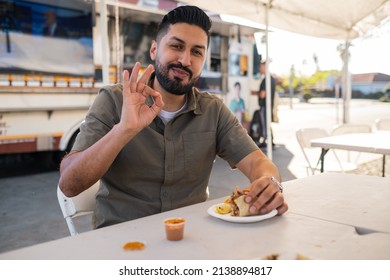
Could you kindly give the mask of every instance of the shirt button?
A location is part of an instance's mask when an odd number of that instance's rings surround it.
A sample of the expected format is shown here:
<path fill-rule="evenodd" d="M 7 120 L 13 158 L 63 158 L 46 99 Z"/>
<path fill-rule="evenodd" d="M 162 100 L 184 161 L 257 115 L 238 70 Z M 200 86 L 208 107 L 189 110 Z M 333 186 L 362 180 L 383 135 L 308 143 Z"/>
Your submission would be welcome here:
<path fill-rule="evenodd" d="M 164 191 L 162 194 L 163 197 L 166 198 L 168 197 L 168 192 Z"/>

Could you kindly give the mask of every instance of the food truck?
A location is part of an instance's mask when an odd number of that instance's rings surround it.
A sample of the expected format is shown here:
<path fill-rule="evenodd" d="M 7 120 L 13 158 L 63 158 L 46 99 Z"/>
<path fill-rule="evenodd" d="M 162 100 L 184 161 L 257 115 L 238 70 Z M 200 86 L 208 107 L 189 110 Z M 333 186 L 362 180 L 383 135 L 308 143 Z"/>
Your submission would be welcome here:
<path fill-rule="evenodd" d="M 21 0 L 1 0 L 0 5 L 0 155 L 10 154 L 44 152 L 55 152 L 56 158 L 70 150 L 84 117 L 103 83 L 103 75 L 107 70 L 109 83 L 119 83 L 122 70 L 131 67 L 138 60 L 145 67 L 152 62 L 149 56 L 149 48 L 159 21 L 166 12 L 181 4 L 177 1 L 161 0 L 148 1 L 132 0 L 105 1 L 103 6 L 99 1 L 87 0 L 37 0 L 33 1 Z M 213 21 L 213 25 L 209 51 L 203 73 L 196 86 L 219 96 L 226 102 L 230 102 L 234 83 L 241 82 L 242 97 L 248 105 L 248 110 L 254 110 L 256 102 L 250 92 L 258 87 L 258 55 L 253 34 L 261 30 L 256 28 L 223 21 L 219 15 L 209 14 Z M 57 32 L 48 33 L 47 24 L 55 18 Z M 107 55 L 108 67 L 103 68 L 105 55 Z M 103 21 L 101 15 L 107 15 Z M 103 36 L 106 29 L 108 36 Z"/>

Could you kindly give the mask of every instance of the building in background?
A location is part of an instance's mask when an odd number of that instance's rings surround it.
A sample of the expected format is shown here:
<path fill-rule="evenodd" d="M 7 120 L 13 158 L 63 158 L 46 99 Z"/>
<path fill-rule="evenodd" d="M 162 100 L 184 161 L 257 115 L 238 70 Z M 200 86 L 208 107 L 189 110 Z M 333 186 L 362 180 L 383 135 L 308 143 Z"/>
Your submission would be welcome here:
<path fill-rule="evenodd" d="M 381 73 L 364 73 L 362 74 L 356 74 L 352 75 L 351 79 L 352 83 L 352 91 L 358 91 L 364 94 L 365 95 L 380 92 L 385 92 L 390 91 L 390 75 L 388 75 Z"/>

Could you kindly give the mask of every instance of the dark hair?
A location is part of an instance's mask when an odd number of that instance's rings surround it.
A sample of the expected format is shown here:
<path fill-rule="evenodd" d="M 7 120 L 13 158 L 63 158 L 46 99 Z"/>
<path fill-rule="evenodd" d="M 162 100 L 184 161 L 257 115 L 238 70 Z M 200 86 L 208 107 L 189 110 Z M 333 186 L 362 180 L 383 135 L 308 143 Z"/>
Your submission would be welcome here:
<path fill-rule="evenodd" d="M 164 16 L 161 22 L 158 27 L 157 32 L 157 41 L 164 35 L 168 32 L 169 26 L 178 23 L 186 23 L 191 25 L 195 25 L 203 29 L 207 35 L 207 39 L 208 39 L 207 43 L 209 46 L 210 34 L 210 30 L 212 23 L 211 19 L 207 15 L 203 10 L 195 6 L 181 6 L 172 10 Z"/>
<path fill-rule="evenodd" d="M 239 86 L 241 89 L 241 85 L 240 82 L 235 82 L 234 87 Z"/>

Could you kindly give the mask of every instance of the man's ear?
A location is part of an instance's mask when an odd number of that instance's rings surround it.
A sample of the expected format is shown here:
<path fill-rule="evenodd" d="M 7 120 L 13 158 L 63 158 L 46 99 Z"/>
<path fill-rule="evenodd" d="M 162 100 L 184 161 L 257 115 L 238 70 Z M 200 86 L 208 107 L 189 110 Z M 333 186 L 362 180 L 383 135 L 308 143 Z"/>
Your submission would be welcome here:
<path fill-rule="evenodd" d="M 157 42 L 154 40 L 153 39 L 150 49 L 150 56 L 153 62 L 154 60 L 155 62 L 156 57 L 157 47 Z"/>

